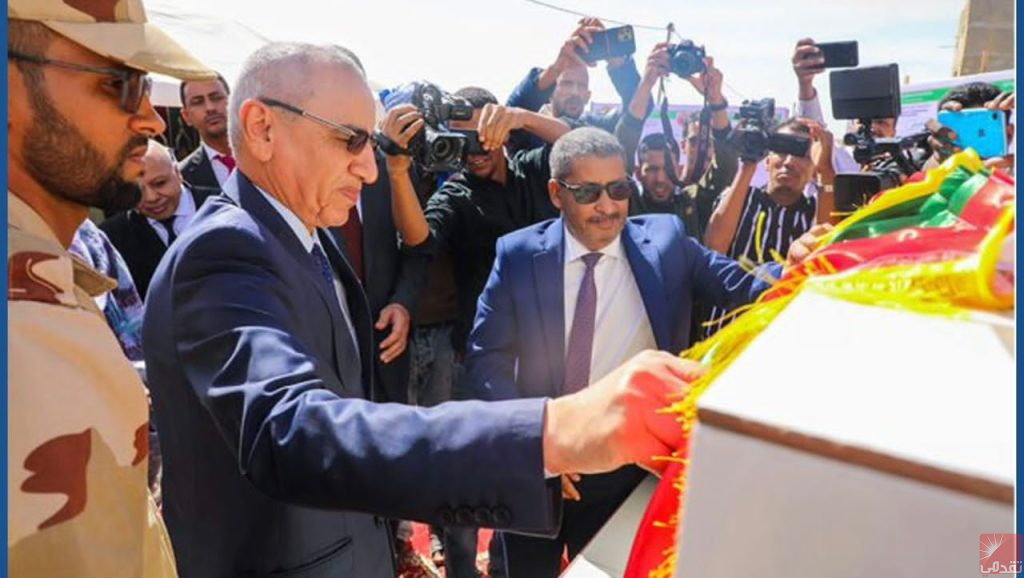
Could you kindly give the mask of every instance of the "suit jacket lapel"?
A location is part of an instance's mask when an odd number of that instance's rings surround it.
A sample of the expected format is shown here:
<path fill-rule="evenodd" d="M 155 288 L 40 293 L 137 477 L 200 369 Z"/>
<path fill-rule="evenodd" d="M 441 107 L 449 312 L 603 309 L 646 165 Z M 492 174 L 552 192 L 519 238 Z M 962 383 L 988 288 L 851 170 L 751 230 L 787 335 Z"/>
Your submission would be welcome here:
<path fill-rule="evenodd" d="M 548 358 L 553 383 L 560 394 L 564 376 L 565 350 L 564 287 L 564 236 L 562 219 L 557 219 L 543 231 L 540 251 L 533 256 L 534 278 L 546 349 L 549 353 Z"/>
<path fill-rule="evenodd" d="M 337 272 L 345 290 L 346 302 L 358 343 L 352 344 L 360 363 L 362 394 L 368 399 L 374 399 L 373 374 L 373 363 L 376 353 L 372 339 L 372 318 L 366 296 L 358 279 L 333 236 L 324 231 L 319 231 L 319 238 L 332 265 Z M 350 342 L 347 327 L 342 318 L 342 327 L 344 331 L 344 342 Z"/>
<path fill-rule="evenodd" d="M 659 350 L 671 347 L 667 298 L 664 287 L 658 252 L 649 239 L 645 229 L 628 220 L 622 238 L 623 246 L 635 279 Z"/>
<path fill-rule="evenodd" d="M 340 366 L 352 353 L 361 363 L 358 344 L 352 343 L 336 294 L 325 286 L 313 258 L 284 219 L 241 172 L 236 171 L 228 182 L 227 189 L 232 190 L 237 183 L 237 199 L 240 206 L 271 231 L 277 239 L 292 256 L 308 276 L 308 283 L 315 288 L 329 312 L 331 319 L 335 357 L 336 373 L 341 381 L 358 392 L 359 384 L 347 383 L 353 379 L 345 379 L 345 373 Z M 353 348 L 346 351 L 346 347 Z"/>
<path fill-rule="evenodd" d="M 201 147 L 201 154 L 197 156 L 197 169 L 199 177 L 196 181 L 203 181 L 197 184 L 210 188 L 216 187 L 218 190 L 221 188 L 215 172 L 212 165 L 212 161 L 207 154 L 205 147 Z"/>
<path fill-rule="evenodd" d="M 145 216 L 135 210 L 131 210 L 128 214 L 128 219 L 132 222 L 132 226 L 136 229 L 140 242 L 140 250 L 152 255 L 156 255 L 157 259 L 161 258 L 167 247 L 150 224 Z"/>

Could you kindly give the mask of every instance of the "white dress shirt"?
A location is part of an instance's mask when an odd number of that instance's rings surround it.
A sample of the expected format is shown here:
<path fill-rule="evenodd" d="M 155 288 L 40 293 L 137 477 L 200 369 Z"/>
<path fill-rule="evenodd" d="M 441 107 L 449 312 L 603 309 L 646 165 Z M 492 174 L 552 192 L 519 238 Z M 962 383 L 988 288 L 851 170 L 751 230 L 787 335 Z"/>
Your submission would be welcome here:
<path fill-rule="evenodd" d="M 224 163 L 216 158 L 223 155 L 203 142 L 201 144 L 210 162 L 218 182 L 222 190 L 232 171 Z"/>
<path fill-rule="evenodd" d="M 314 246 L 319 246 L 325 257 L 327 253 L 323 247 L 319 238 L 314 232 L 310 232 L 298 217 L 288 208 L 275 198 L 254 185 L 256 189 L 281 216 L 289 226 L 307 252 L 311 254 Z M 359 350 L 359 343 L 347 304 L 345 289 L 337 273 L 332 267 L 332 276 L 335 293 L 352 340 L 353 345 Z M 237 189 L 230 187 L 225 192 L 237 202 Z"/>
<path fill-rule="evenodd" d="M 186 185 L 182 184 L 181 188 L 181 192 L 178 205 L 174 213 L 174 220 L 172 226 L 176 236 L 179 236 L 191 222 L 196 212 L 196 207 L 193 195 Z M 166 246 L 168 243 L 168 233 L 166 229 L 159 221 L 147 217 L 147 221 L 157 235 Z"/>
<path fill-rule="evenodd" d="M 656 343 L 648 316 L 630 265 L 622 246 L 621 238 L 617 237 L 613 242 L 600 251 L 603 255 L 596 265 L 594 270 L 597 298 L 594 339 L 591 359 L 590 382 L 596 382 L 636 354 L 645 349 L 656 349 Z M 579 291 L 586 269 L 581 257 L 590 252 L 565 228 L 564 283 L 565 351 L 567 351 Z"/>

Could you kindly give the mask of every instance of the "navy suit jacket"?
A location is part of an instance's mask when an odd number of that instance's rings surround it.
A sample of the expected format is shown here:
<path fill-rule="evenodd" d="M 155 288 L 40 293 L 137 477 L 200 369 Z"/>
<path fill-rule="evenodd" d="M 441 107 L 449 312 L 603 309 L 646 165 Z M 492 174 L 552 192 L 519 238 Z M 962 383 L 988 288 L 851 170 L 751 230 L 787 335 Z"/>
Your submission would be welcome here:
<path fill-rule="evenodd" d="M 466 402 L 427 409 L 366 401 L 372 393 L 370 358 L 371 322 L 365 296 L 331 236 L 320 232 L 321 243 L 344 285 L 362 359 L 352 359 L 351 339 L 335 295 L 327 289 L 314 262 L 290 227 L 243 174 L 235 172 L 223 195 L 208 199 L 192 223 L 167 252 L 152 281 L 143 325 L 147 370 L 164 458 L 164 513 L 182 576 L 394 576 L 387 524 L 374 515 L 449 525 L 491 526 L 544 534 L 557 532 L 561 499 L 547 488 L 543 478 L 542 438 L 544 401 L 539 399 L 493 404 Z"/>
<path fill-rule="evenodd" d="M 565 359 L 564 278 L 564 226 L 561 217 L 525 228 L 499 238 L 494 268 L 479 301 L 473 330 L 470 336 L 465 386 L 480 399 L 493 400 L 562 395 Z M 621 237 L 625 254 L 633 271 L 658 349 L 678 353 L 688 347 L 692 308 L 695 301 L 734 306 L 752 301 L 769 286 L 746 272 L 734 261 L 707 249 L 685 234 L 682 222 L 673 215 L 649 215 L 628 218 Z"/>

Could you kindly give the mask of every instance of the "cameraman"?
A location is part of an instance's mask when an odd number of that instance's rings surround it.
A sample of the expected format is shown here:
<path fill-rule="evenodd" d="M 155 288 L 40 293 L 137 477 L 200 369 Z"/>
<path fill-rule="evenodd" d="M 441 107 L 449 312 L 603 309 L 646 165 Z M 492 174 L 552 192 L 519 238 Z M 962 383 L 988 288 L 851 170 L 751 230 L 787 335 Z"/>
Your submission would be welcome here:
<path fill-rule="evenodd" d="M 617 112 L 601 116 L 583 112 L 591 96 L 589 88 L 589 65 L 578 55 L 577 50 L 587 51 L 592 40 L 592 34 L 605 28 L 602 22 L 595 18 L 584 18 L 570 37 L 564 42 L 558 55 L 553 63 L 544 69 L 537 67 L 530 70 L 527 75 L 513 90 L 508 99 L 507 106 L 542 112 L 569 121 L 573 127 L 585 125 L 595 126 L 612 133 L 619 116 Z M 640 81 L 640 75 L 632 57 L 608 59 L 607 72 L 621 99 L 624 109 Z M 508 143 L 509 154 L 542 146 L 544 142 L 536 136 L 522 131 L 514 131 Z"/>
<path fill-rule="evenodd" d="M 433 236 L 434 251 L 449 249 L 452 255 L 457 297 L 457 315 L 452 332 L 452 345 L 458 366 L 465 355 L 467 338 L 475 315 L 477 300 L 483 289 L 493 264 L 498 237 L 520 228 L 559 215 L 547 192 L 550 144 L 520 152 L 510 159 L 506 158 L 504 147 L 512 130 L 523 130 L 549 144 L 571 129 L 566 122 L 523 109 L 501 106 L 491 93 L 482 88 L 466 87 L 453 94 L 468 101 L 475 111 L 469 121 L 449 121 L 452 130 L 477 130 L 485 154 L 467 156 L 465 169 L 449 178 L 429 199 L 425 209 L 421 209 L 409 172 L 413 161 L 406 155 L 388 156 L 387 165 L 394 197 L 393 208 L 397 227 L 410 233 L 406 243 L 415 246 Z M 476 530 L 472 528 L 446 529 L 445 560 L 448 576 L 455 578 L 475 575 Z M 413 105 L 398 105 L 390 111 L 382 123 L 381 133 L 404 148 L 424 126 L 422 115 Z"/>
<path fill-rule="evenodd" d="M 727 110 L 728 104 L 722 93 L 723 73 L 715 67 L 713 57 L 705 57 L 705 72 L 685 78 L 707 100 L 710 117 L 710 131 L 713 148 L 707 152 L 703 162 L 699 168 L 697 162 L 701 115 L 699 111 L 690 115 L 685 122 L 686 138 L 685 142 L 686 163 L 681 180 L 675 172 L 670 176 L 668 168 L 677 172 L 679 149 L 670 134 L 668 142 L 662 133 L 648 134 L 639 145 L 636 175 L 643 188 L 630 202 L 630 214 L 668 213 L 677 215 L 684 223 L 688 234 L 701 241 L 715 201 L 736 175 L 738 164 L 738 152 L 728 143 L 731 127 Z M 644 75 L 631 100 L 629 106 L 616 125 L 616 135 L 624 147 L 631 163 L 642 131 L 653 89 L 658 80 L 672 72 L 666 43 L 658 43 L 649 55 Z M 667 157 L 666 150 L 675 154 Z"/>

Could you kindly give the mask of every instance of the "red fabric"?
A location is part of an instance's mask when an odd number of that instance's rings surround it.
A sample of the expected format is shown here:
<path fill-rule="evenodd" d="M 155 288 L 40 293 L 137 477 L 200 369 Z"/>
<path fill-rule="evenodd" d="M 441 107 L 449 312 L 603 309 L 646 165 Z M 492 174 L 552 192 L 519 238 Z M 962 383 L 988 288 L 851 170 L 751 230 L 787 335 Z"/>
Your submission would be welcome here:
<path fill-rule="evenodd" d="M 350 211 L 347 222 L 342 226 L 342 230 L 345 240 L 351 265 L 360 281 L 364 282 L 363 243 L 363 229 L 357 206 L 353 205 Z"/>
<path fill-rule="evenodd" d="M 229 169 L 229 171 L 233 171 L 236 165 L 236 162 L 233 156 L 229 155 L 217 155 L 216 159 Z"/>

